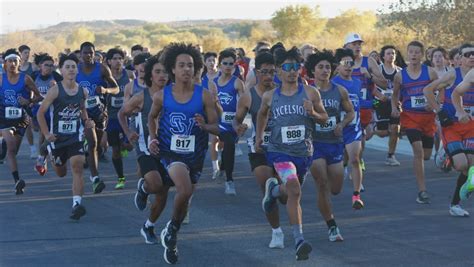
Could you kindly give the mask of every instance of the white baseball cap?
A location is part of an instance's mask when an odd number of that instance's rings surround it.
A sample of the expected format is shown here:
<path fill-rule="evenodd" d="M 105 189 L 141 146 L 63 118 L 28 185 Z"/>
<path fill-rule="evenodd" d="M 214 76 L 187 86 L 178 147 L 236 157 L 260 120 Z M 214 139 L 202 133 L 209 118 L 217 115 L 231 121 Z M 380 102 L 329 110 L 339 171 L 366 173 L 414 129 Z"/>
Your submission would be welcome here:
<path fill-rule="evenodd" d="M 361 37 L 360 34 L 356 33 L 348 33 L 350 34 L 346 35 L 344 45 L 346 45 L 346 44 L 358 41 L 364 42 Z"/>

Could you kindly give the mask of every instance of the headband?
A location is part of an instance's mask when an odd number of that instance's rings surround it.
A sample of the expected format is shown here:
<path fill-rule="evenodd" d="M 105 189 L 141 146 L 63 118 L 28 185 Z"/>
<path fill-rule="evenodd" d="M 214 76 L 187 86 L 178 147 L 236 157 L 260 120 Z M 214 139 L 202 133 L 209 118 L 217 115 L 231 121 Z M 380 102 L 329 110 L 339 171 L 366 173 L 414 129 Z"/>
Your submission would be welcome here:
<path fill-rule="evenodd" d="M 10 54 L 4 58 L 4 60 L 15 59 L 16 59 L 20 60 L 20 56 L 16 54 Z"/>

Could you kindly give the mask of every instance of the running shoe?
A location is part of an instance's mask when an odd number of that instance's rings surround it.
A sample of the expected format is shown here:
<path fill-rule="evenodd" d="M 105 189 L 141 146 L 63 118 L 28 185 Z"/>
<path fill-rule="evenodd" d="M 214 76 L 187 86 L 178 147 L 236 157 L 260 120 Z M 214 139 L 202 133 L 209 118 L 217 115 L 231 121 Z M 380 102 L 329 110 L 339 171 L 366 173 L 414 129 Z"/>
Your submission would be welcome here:
<path fill-rule="evenodd" d="M 449 211 L 450 215 L 454 216 L 455 217 L 468 217 L 469 215 L 470 214 L 459 205 L 451 205 Z"/>
<path fill-rule="evenodd" d="M 275 186 L 278 186 L 278 179 L 272 177 L 268 179 L 267 180 L 265 184 L 265 194 L 262 200 L 262 208 L 265 213 L 270 213 L 275 207 L 276 202 L 276 198 L 272 196 L 272 191 Z"/>
<path fill-rule="evenodd" d="M 364 203 L 361 199 L 360 194 L 356 196 L 354 194 L 352 197 L 352 205 L 353 209 L 358 210 L 362 209 L 364 207 Z"/>
<path fill-rule="evenodd" d="M 429 204 L 430 202 L 430 198 L 429 194 L 425 191 L 420 191 L 418 194 L 416 201 L 417 203 L 422 204 Z"/>
<path fill-rule="evenodd" d="M 296 246 L 296 259 L 297 261 L 304 260 L 308 260 L 309 258 L 309 254 L 312 250 L 312 248 L 310 244 L 304 240 L 301 240 Z"/>
<path fill-rule="evenodd" d="M 243 152 L 239 145 L 240 144 L 236 144 L 235 151 L 235 156 L 242 156 L 243 154 Z"/>
<path fill-rule="evenodd" d="M 19 179 L 15 184 L 15 189 L 16 195 L 19 195 L 24 193 L 24 189 L 26 185 L 27 184 L 23 181 L 25 180 Z"/>
<path fill-rule="evenodd" d="M 123 178 L 118 178 L 118 181 L 115 187 L 116 190 L 123 189 L 125 185 L 125 177 L 121 177 Z"/>
<path fill-rule="evenodd" d="M 272 232 L 272 238 L 270 243 L 269 244 L 269 248 L 276 248 L 283 249 L 284 247 L 284 234 L 281 230 L 280 232 Z"/>
<path fill-rule="evenodd" d="M 392 157 L 387 157 L 385 163 L 385 165 L 392 166 L 400 166 L 400 162 L 396 159 L 394 155 L 390 156 Z"/>
<path fill-rule="evenodd" d="M 466 181 L 462 186 L 460 189 L 459 195 L 461 200 L 465 200 L 468 199 L 471 194 L 474 190 L 474 166 L 471 166 L 469 169 L 468 173 L 468 177 Z"/>
<path fill-rule="evenodd" d="M 144 224 L 140 231 L 141 234 L 145 239 L 146 244 L 157 244 L 158 242 L 157 238 L 154 231 L 154 227 L 153 226 L 147 227 Z"/>
<path fill-rule="evenodd" d="M 336 226 L 331 226 L 328 231 L 329 241 L 333 242 L 342 241 L 344 240 L 341 234 L 340 233 L 339 228 Z"/>
<path fill-rule="evenodd" d="M 70 215 L 70 219 L 78 221 L 76 220 L 78 220 L 87 213 L 85 207 L 80 204 L 76 203 L 73 208 L 72 210 L 72 214 Z"/>
<path fill-rule="evenodd" d="M 233 181 L 228 181 L 226 182 L 225 183 L 225 194 L 228 195 L 234 195 L 235 197 L 236 193 L 235 186 Z"/>
<path fill-rule="evenodd" d="M 361 159 L 360 162 L 360 166 L 362 171 L 366 171 L 365 163 L 364 159 Z"/>
<path fill-rule="evenodd" d="M 140 178 L 137 185 L 137 191 L 135 195 L 134 200 L 135 205 L 138 210 L 143 211 L 146 207 L 148 194 L 143 191 L 142 189 L 142 185 L 143 185 L 145 181 L 144 178 Z"/>
<path fill-rule="evenodd" d="M 106 186 L 104 182 L 100 180 L 100 179 L 97 175 L 95 178 L 94 176 L 94 181 L 92 185 L 93 189 L 93 193 L 96 194 L 100 193 L 104 190 Z"/>
<path fill-rule="evenodd" d="M 38 157 L 35 165 L 35 169 L 38 173 L 40 176 L 44 176 L 47 171 L 47 163 L 46 159 L 42 159 L 41 157 Z"/>

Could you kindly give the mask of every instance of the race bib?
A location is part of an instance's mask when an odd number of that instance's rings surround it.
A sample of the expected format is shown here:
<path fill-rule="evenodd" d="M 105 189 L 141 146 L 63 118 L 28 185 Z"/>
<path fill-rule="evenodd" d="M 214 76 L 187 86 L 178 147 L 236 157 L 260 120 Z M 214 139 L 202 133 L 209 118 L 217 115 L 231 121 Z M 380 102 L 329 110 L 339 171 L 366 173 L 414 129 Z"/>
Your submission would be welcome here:
<path fill-rule="evenodd" d="M 271 132 L 269 131 L 265 131 L 263 137 L 263 145 L 267 145 L 269 144 Z"/>
<path fill-rule="evenodd" d="M 224 123 L 231 124 L 233 120 L 235 117 L 236 113 L 234 112 L 223 112 L 221 117 L 221 121 Z"/>
<path fill-rule="evenodd" d="M 71 134 L 76 133 L 77 127 L 77 120 L 71 121 L 64 121 L 60 120 L 59 122 L 58 120 L 58 132 L 64 134 Z"/>
<path fill-rule="evenodd" d="M 195 136 L 193 135 L 172 135 L 171 141 L 171 145 L 170 150 L 179 153 L 191 153 L 195 151 Z"/>
<path fill-rule="evenodd" d="M 424 108 L 426 104 L 426 98 L 423 96 L 413 96 L 409 99 L 411 99 L 411 107 L 414 108 Z"/>
<path fill-rule="evenodd" d="M 125 97 L 113 97 L 112 95 L 111 100 L 111 106 L 115 108 L 121 108 L 123 104 L 124 98 Z"/>
<path fill-rule="evenodd" d="M 360 91 L 361 99 L 363 100 L 367 100 L 367 88 L 362 88 Z"/>
<path fill-rule="evenodd" d="M 86 101 L 86 108 L 88 109 L 96 107 L 100 102 L 100 100 L 98 96 L 90 96 L 92 97 L 88 97 Z"/>
<path fill-rule="evenodd" d="M 282 142 L 285 144 L 289 144 L 296 143 L 303 141 L 305 137 L 305 129 L 304 125 L 298 125 L 296 126 L 281 127 Z"/>
<path fill-rule="evenodd" d="M 13 107 L 5 107 L 5 118 L 8 119 L 18 119 L 22 117 L 22 110 L 21 108 Z"/>
<path fill-rule="evenodd" d="M 333 131 L 335 128 L 337 123 L 336 118 L 335 116 L 331 116 L 333 117 L 329 117 L 329 119 L 325 122 L 327 123 L 321 124 L 316 124 L 316 131 L 322 132 L 326 132 Z"/>

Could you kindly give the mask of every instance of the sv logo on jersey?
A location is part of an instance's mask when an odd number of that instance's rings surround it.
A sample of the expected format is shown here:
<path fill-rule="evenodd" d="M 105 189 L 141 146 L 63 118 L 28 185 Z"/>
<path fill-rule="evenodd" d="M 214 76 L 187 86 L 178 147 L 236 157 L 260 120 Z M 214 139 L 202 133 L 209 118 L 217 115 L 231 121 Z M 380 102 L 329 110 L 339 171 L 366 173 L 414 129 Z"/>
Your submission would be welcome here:
<path fill-rule="evenodd" d="M 90 85 L 92 84 L 88 81 L 80 81 L 79 83 L 79 87 L 83 87 L 87 89 L 89 94 L 89 96 L 93 96 L 96 95 L 95 92 L 95 90 L 97 86 L 96 84 Z"/>
<path fill-rule="evenodd" d="M 4 93 L 4 102 L 6 105 L 13 106 L 17 105 L 17 102 L 16 91 L 12 90 L 5 90 Z"/>
<path fill-rule="evenodd" d="M 195 124 L 194 118 L 191 118 L 187 119 L 185 114 L 177 112 L 174 112 L 169 115 L 169 118 L 171 126 L 171 133 L 177 135 L 191 135 L 191 132 Z"/>
<path fill-rule="evenodd" d="M 221 104 L 228 105 L 229 105 L 232 100 L 233 100 L 233 96 L 225 92 L 219 92 L 218 95 L 219 99 L 221 103 Z"/>

